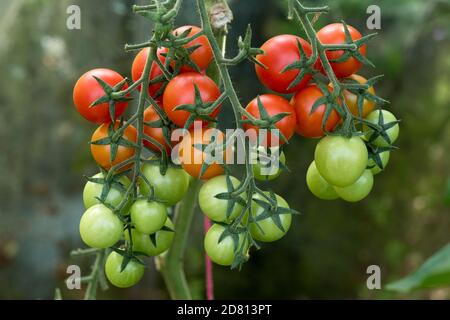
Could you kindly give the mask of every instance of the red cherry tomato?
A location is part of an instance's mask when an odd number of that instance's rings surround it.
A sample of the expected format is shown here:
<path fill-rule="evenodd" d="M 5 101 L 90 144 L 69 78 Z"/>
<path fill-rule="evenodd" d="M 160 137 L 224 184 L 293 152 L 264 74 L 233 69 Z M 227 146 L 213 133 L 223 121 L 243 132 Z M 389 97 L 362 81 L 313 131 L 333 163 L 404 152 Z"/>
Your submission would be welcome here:
<path fill-rule="evenodd" d="M 142 75 L 149 52 L 149 48 L 144 48 L 138 53 L 134 59 L 132 66 L 131 75 L 132 73 L 132 79 L 134 82 L 140 79 Z M 163 73 L 155 61 L 153 61 L 151 66 L 149 79 L 151 81 L 163 76 Z M 151 84 L 149 84 L 148 88 L 148 92 L 150 96 L 155 97 L 160 90 L 164 83 L 164 80 Z M 165 57 L 160 54 L 165 50 L 162 48 L 157 49 L 157 56 L 163 64 L 165 61 Z M 141 85 L 139 85 L 137 90 L 141 90 Z"/>
<path fill-rule="evenodd" d="M 78 111 L 85 119 L 98 124 L 107 123 L 111 123 L 109 108 L 109 103 L 107 102 L 91 107 L 90 107 L 93 102 L 105 95 L 105 92 L 102 87 L 93 76 L 101 79 L 109 85 L 113 87 L 125 79 L 118 73 L 109 69 L 100 68 L 88 71 L 79 78 L 74 87 L 73 94 L 73 98 L 74 104 Z M 128 105 L 127 101 L 123 102 L 115 102 L 115 119 L 119 118 L 124 112 Z M 125 83 L 120 90 L 126 89 L 129 86 Z"/>
<path fill-rule="evenodd" d="M 296 124 L 296 118 L 295 111 L 289 103 L 289 101 L 275 94 L 266 94 L 259 96 L 259 98 L 269 116 L 273 116 L 280 113 L 290 113 L 275 124 L 276 127 L 288 141 L 290 139 L 294 132 Z M 275 138 L 273 134 L 267 132 L 267 135 L 258 143 L 264 146 L 274 146 L 281 145 L 285 143 L 281 137 L 277 137 Z M 255 98 L 247 105 L 246 110 L 256 118 L 260 118 L 260 114 L 257 102 L 257 98 Z M 245 122 L 244 127 L 245 130 L 254 129 L 258 136 L 259 134 L 259 127 L 253 125 Z M 276 143 L 277 139 L 279 143 Z"/>
<path fill-rule="evenodd" d="M 165 148 L 168 154 L 170 154 L 171 146 L 167 144 L 164 138 L 163 129 L 160 127 L 152 127 L 144 124 L 144 133 L 158 142 Z M 144 122 L 155 122 L 161 119 L 158 114 L 152 106 L 149 106 L 144 112 Z M 158 146 L 150 142 L 151 141 L 144 140 L 144 145 L 145 145 L 155 151 L 160 152 Z"/>

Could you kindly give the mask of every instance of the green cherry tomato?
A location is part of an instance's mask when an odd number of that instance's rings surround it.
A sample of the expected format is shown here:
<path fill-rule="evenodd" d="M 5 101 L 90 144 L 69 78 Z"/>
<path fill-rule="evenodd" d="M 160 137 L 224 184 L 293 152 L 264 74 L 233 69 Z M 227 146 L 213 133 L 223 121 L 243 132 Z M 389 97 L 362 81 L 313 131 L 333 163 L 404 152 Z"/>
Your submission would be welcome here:
<path fill-rule="evenodd" d="M 222 234 L 225 230 L 224 226 L 217 224 L 213 224 L 205 236 L 204 241 L 204 246 L 206 252 L 213 262 L 220 265 L 226 266 L 230 266 L 233 262 L 235 258 L 236 251 L 240 249 L 243 243 L 243 235 L 242 233 L 238 235 L 238 243 L 236 244 L 231 235 L 227 235 L 220 243 L 219 240 Z"/>
<path fill-rule="evenodd" d="M 161 229 L 163 226 L 167 218 L 167 211 L 166 207 L 162 204 L 158 202 L 154 201 L 149 201 L 145 199 L 139 199 L 133 203 L 130 209 L 131 219 L 135 226 L 136 230 L 142 233 L 147 234 L 151 234 Z"/>
<path fill-rule="evenodd" d="M 282 167 L 279 163 L 285 164 L 286 160 L 284 152 L 280 152 L 279 157 L 275 157 L 271 159 L 265 157 L 262 159 L 256 159 L 257 163 L 252 164 L 252 168 L 255 179 L 262 181 L 268 181 L 276 179 L 283 171 Z M 275 162 L 277 159 L 279 162 Z"/>
<path fill-rule="evenodd" d="M 354 184 L 343 188 L 335 187 L 335 189 L 340 198 L 347 201 L 352 202 L 356 202 L 361 200 L 365 198 L 370 192 L 373 186 L 374 178 L 373 180 L 373 175 L 371 171 L 367 169 Z"/>
<path fill-rule="evenodd" d="M 141 169 L 143 174 L 153 187 L 157 199 L 164 201 L 165 206 L 169 207 L 177 203 L 184 197 L 189 185 L 189 178 L 187 173 L 182 168 L 169 167 L 164 175 L 161 174 L 159 165 L 150 163 L 145 163 Z M 142 178 L 139 182 L 141 193 L 146 196 L 150 194 L 150 188 Z"/>
<path fill-rule="evenodd" d="M 334 186 L 343 187 L 353 184 L 362 174 L 367 167 L 368 159 L 368 151 L 362 139 L 356 136 L 349 138 L 338 136 L 326 136 L 320 140 L 315 149 L 315 162 L 317 169 L 322 177 L 329 183 Z"/>
<path fill-rule="evenodd" d="M 322 177 L 318 171 L 314 160 L 310 165 L 307 171 L 306 179 L 307 185 L 310 191 L 318 198 L 324 200 L 333 200 L 339 198 L 338 194 L 336 192 L 332 186 Z"/>
<path fill-rule="evenodd" d="M 126 265 L 125 269 L 121 270 L 124 257 L 120 254 L 114 251 L 108 255 L 105 265 L 105 274 L 108 280 L 115 286 L 121 288 L 127 288 L 132 286 L 138 283 L 142 278 L 144 274 L 144 266 L 136 261 L 132 259 Z"/>
<path fill-rule="evenodd" d="M 230 223 L 242 212 L 243 208 L 239 203 L 235 202 L 228 218 L 227 217 L 227 211 L 229 200 L 219 199 L 214 196 L 219 194 L 229 192 L 236 189 L 240 184 L 239 180 L 234 177 L 230 176 L 230 178 L 233 188 L 228 190 L 226 175 L 222 175 L 212 178 L 204 183 L 199 192 L 199 205 L 203 213 L 213 221 Z"/>
<path fill-rule="evenodd" d="M 390 152 L 389 151 L 385 151 L 380 153 L 379 154 L 382 164 L 383 168 L 381 168 L 377 165 L 373 159 L 369 158 L 368 165 L 373 175 L 375 175 L 379 173 L 385 169 L 389 161 L 390 156 Z"/>
<path fill-rule="evenodd" d="M 381 135 L 376 138 L 373 142 L 376 146 L 381 147 L 386 147 L 392 144 L 397 140 L 399 133 L 399 124 L 397 123 L 386 131 L 387 136 L 389 137 L 390 143 L 384 139 Z M 396 117 L 390 112 L 386 110 L 375 110 L 368 115 L 366 119 L 368 121 L 375 124 L 379 124 L 380 112 L 383 116 L 383 122 L 385 125 L 395 121 L 397 121 Z M 364 125 L 363 130 L 365 134 L 365 140 L 369 140 L 374 132 L 374 130 L 368 126 Z"/>
<path fill-rule="evenodd" d="M 102 204 L 97 204 L 87 209 L 83 215 L 80 221 L 79 229 L 82 240 L 89 246 L 93 248 L 107 248 L 113 246 L 116 242 L 120 240 L 123 230 L 123 226 L 119 218 L 108 208 Z"/>
<path fill-rule="evenodd" d="M 149 256 L 155 256 L 159 255 L 169 249 L 172 243 L 174 235 L 174 231 L 162 230 L 158 231 L 153 235 L 156 243 L 156 247 L 151 238 L 151 235 L 142 233 L 134 229 L 131 230 L 133 241 L 133 251 L 143 253 Z M 165 227 L 171 230 L 174 230 L 174 225 L 168 217 L 165 223 Z M 129 233 L 127 229 L 124 233 L 126 241 L 129 241 Z"/>
<path fill-rule="evenodd" d="M 92 206 L 101 202 L 96 198 L 100 198 L 103 190 L 104 184 L 88 181 L 85 186 L 83 192 L 83 200 L 85 208 L 87 209 Z M 106 197 L 105 202 L 113 207 L 117 207 L 123 200 L 125 195 L 125 191 L 121 190 L 113 185 L 110 189 Z M 125 189 L 130 185 L 130 180 L 126 176 L 122 176 L 118 181 Z M 105 179 L 105 174 L 101 172 L 93 176 L 92 178 L 97 179 Z"/>
<path fill-rule="evenodd" d="M 286 234 L 289 229 L 291 225 L 292 215 L 288 213 L 286 214 L 273 214 L 269 217 L 258 220 L 258 217 L 266 213 L 266 210 L 253 200 L 252 207 L 252 214 L 254 219 L 257 220 L 257 225 L 253 222 L 250 226 L 250 231 L 254 239 L 264 242 L 270 242 L 278 240 L 282 238 Z M 288 204 L 280 195 L 275 195 L 278 207 L 285 208 L 289 208 Z M 258 194 L 252 198 L 268 202 L 262 195 Z M 279 219 L 284 230 L 280 229 L 275 222 L 274 219 Z M 270 194 L 266 193 L 268 195 Z"/>

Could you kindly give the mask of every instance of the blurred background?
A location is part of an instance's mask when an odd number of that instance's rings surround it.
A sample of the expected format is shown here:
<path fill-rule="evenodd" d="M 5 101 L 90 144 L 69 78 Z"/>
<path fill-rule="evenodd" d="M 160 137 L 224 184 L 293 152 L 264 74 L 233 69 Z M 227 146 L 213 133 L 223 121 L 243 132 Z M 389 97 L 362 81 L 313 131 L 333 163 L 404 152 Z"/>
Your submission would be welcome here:
<path fill-rule="evenodd" d="M 366 268 L 373 264 L 381 266 L 382 286 L 411 272 L 427 258 L 450 241 L 450 167 L 448 158 L 450 147 L 450 1 L 388 0 L 318 0 L 304 2 L 308 4 L 330 4 L 331 14 L 321 16 L 315 27 L 343 19 L 366 35 L 367 6 L 377 4 L 381 9 L 381 31 L 369 44 L 368 55 L 378 69 L 365 68 L 358 72 L 367 78 L 380 74 L 386 75 L 376 88 L 379 95 L 391 101 L 389 108 L 402 121 L 400 137 L 397 144 L 401 149 L 393 153 L 386 171 L 376 176 L 375 186 L 370 196 L 359 203 L 351 204 L 340 201 L 325 202 L 317 199 L 307 190 L 305 179 L 306 169 L 312 159 L 316 141 L 295 137 L 285 151 L 292 174 L 284 174 L 269 186 L 304 215 L 297 216 L 287 236 L 278 242 L 264 245 L 240 271 L 214 267 L 216 298 L 361 298 L 419 298 L 450 299 L 450 290 L 445 288 L 401 294 L 380 290 L 368 290 Z M 72 88 L 79 76 L 88 70 L 97 67 L 113 68 L 128 78 L 134 53 L 124 53 L 123 44 L 140 42 L 148 38 L 151 26 L 147 20 L 131 13 L 131 4 L 142 1 L 120 0 L 1 0 L 0 8 L 0 173 L 0 299 L 53 299 L 55 287 L 61 287 L 65 299 L 82 298 L 82 291 L 64 289 L 67 265 L 78 263 L 87 274 L 92 258 L 70 259 L 70 249 L 82 246 L 78 231 L 79 220 L 84 210 L 82 202 L 83 175 L 91 175 L 97 170 L 89 152 L 88 142 L 95 127 L 78 115 L 72 103 Z M 228 45 L 230 55 L 234 54 L 237 36 L 243 34 L 248 23 L 253 24 L 254 44 L 260 45 L 269 37 L 282 33 L 303 34 L 299 26 L 286 19 L 285 0 L 229 0 L 234 15 Z M 190 238 L 186 263 L 186 273 L 195 298 L 203 298 L 202 215 L 197 212 Z M 140 285 L 128 290 L 113 289 L 99 293 L 99 299 L 168 299 L 161 275 L 154 270 L 153 262 L 149 259 L 150 267 Z M 235 86 L 244 104 L 266 90 L 259 85 L 251 63 L 243 63 L 231 70 Z M 81 30 L 66 29 L 67 7 L 76 3 L 81 9 Z M 198 24 L 194 1 L 186 0 L 177 24 Z M 224 121 L 229 121 L 232 115 L 229 108 L 224 107 L 221 116 Z"/>

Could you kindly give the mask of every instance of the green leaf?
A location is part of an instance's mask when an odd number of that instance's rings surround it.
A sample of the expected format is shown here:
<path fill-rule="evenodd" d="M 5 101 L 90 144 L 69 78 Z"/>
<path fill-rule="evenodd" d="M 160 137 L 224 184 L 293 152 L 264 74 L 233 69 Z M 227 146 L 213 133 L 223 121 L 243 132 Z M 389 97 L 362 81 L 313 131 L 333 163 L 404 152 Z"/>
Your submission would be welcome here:
<path fill-rule="evenodd" d="M 447 244 L 446 246 L 437 252 L 415 271 L 409 275 L 399 280 L 387 285 L 386 289 L 405 293 L 416 289 L 420 289 L 436 287 L 446 287 L 450 286 L 450 244 Z"/>

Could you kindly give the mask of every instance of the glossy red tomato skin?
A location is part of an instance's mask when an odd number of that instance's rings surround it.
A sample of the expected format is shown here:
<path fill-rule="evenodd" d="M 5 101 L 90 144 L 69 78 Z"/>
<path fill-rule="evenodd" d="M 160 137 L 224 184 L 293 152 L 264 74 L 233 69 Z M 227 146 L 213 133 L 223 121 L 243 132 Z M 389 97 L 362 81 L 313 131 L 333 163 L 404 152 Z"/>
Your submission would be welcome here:
<path fill-rule="evenodd" d="M 275 124 L 276 127 L 288 141 L 291 138 L 294 132 L 297 121 L 295 111 L 290 104 L 289 101 L 280 96 L 273 94 L 264 94 L 259 96 L 259 98 L 269 116 L 273 116 L 280 113 L 290 113 Z M 274 138 L 273 134 L 268 133 L 259 144 L 264 146 L 275 147 L 278 145 L 282 145 L 286 142 L 280 137 Z M 258 109 L 257 98 L 255 98 L 247 105 L 246 110 L 256 118 L 260 118 L 259 107 Z M 259 136 L 259 127 L 245 122 L 244 129 L 247 130 L 253 129 Z"/>
<path fill-rule="evenodd" d="M 325 133 L 322 129 L 322 121 L 326 108 L 324 104 L 320 105 L 312 114 L 310 113 L 313 106 L 317 100 L 323 97 L 323 92 L 315 85 L 311 85 L 299 91 L 292 97 L 291 102 L 297 116 L 296 132 L 301 135 L 308 138 L 317 138 L 322 137 Z M 340 119 L 339 114 L 333 109 L 329 116 L 324 128 L 329 132 L 333 131 Z"/>
<path fill-rule="evenodd" d="M 171 146 L 167 144 L 165 138 L 164 140 L 164 135 L 162 127 L 153 127 L 144 125 L 144 133 L 148 136 L 154 139 L 158 142 L 165 148 L 167 153 L 170 154 Z M 144 114 L 144 122 L 155 122 L 161 119 L 159 115 L 151 105 L 145 109 Z M 161 152 L 158 146 L 149 141 L 143 140 L 144 145 L 156 152 Z"/>
<path fill-rule="evenodd" d="M 137 54 L 133 61 L 131 73 L 133 82 L 134 82 L 140 79 L 142 75 L 149 52 L 149 48 L 144 48 Z M 149 76 L 150 81 L 162 76 L 163 76 L 163 72 L 159 67 L 156 62 L 153 61 L 150 71 L 150 78 Z M 151 97 L 155 97 L 159 92 L 165 81 L 161 81 L 153 84 L 149 84 L 148 88 L 148 92 Z M 160 54 L 164 52 L 164 48 L 158 48 L 157 51 L 157 55 L 161 62 L 165 64 L 165 57 Z M 138 85 L 138 90 L 141 90 L 142 85 Z"/>
<path fill-rule="evenodd" d="M 334 23 L 326 26 L 317 32 L 317 37 L 322 44 L 341 44 L 346 43 L 345 36 L 345 30 L 342 23 Z M 361 67 L 362 63 L 352 56 L 343 62 L 330 62 L 335 75 L 339 78 L 347 77 L 357 72 Z M 329 60 L 337 59 L 344 54 L 344 50 L 338 50 L 336 51 L 327 51 L 326 55 Z M 361 39 L 362 35 L 358 30 L 347 24 L 348 29 L 353 40 Z M 365 44 L 359 48 L 359 52 L 365 57 L 367 48 Z"/>
<path fill-rule="evenodd" d="M 255 65 L 256 73 L 261 83 L 270 89 L 276 92 L 285 94 L 294 92 L 306 86 L 311 78 L 311 74 L 306 74 L 302 80 L 297 85 L 292 88 L 288 89 L 289 86 L 299 73 L 298 69 L 287 71 L 282 73 L 281 71 L 287 66 L 292 63 L 300 60 L 300 52 L 298 48 L 297 41 L 299 41 L 305 52 L 308 57 L 311 56 L 312 51 L 309 43 L 302 38 L 292 35 L 285 34 L 276 36 L 266 41 L 261 47 L 264 52 L 264 54 L 257 55 L 256 59 L 268 68 L 266 69 L 256 64 Z"/>
<path fill-rule="evenodd" d="M 212 102 L 218 99 L 220 95 L 220 90 L 214 81 L 210 78 L 208 76 L 193 72 L 186 72 L 178 75 L 170 80 L 164 92 L 163 101 L 164 110 L 171 121 L 180 127 L 183 127 L 191 114 L 187 111 L 183 110 L 175 110 L 176 107 L 186 104 L 195 104 L 195 90 L 194 83 L 198 88 L 203 102 Z M 213 118 L 217 116 L 220 110 L 220 106 L 209 115 Z M 207 121 L 202 120 L 203 125 L 207 125 Z"/>
<path fill-rule="evenodd" d="M 75 84 L 73 92 L 73 98 L 74 104 L 79 113 L 87 120 L 98 124 L 107 123 L 111 123 L 111 119 L 109 111 L 109 103 L 107 102 L 100 104 L 90 108 L 91 104 L 106 94 L 104 90 L 94 77 L 94 76 L 101 79 L 111 86 L 114 86 L 124 79 L 120 74 L 112 70 L 103 68 L 97 68 L 89 71 L 82 75 Z M 124 112 L 128 106 L 128 102 L 115 102 L 115 119 L 119 118 Z M 122 91 L 129 86 L 125 83 L 122 87 Z"/>
<path fill-rule="evenodd" d="M 191 61 L 195 63 L 201 70 L 206 70 L 212 60 L 213 56 L 212 50 L 208 40 L 206 36 L 203 35 L 187 43 L 184 47 L 189 48 L 194 46 L 201 45 L 191 53 L 190 56 Z M 190 37 L 202 31 L 202 29 L 196 26 L 186 25 L 187 26 L 182 26 L 174 30 L 173 33 L 175 35 L 179 35 L 186 31 L 186 30 L 191 29 L 187 37 Z M 181 72 L 189 72 L 196 71 L 195 69 L 187 65 L 181 66 Z"/>

